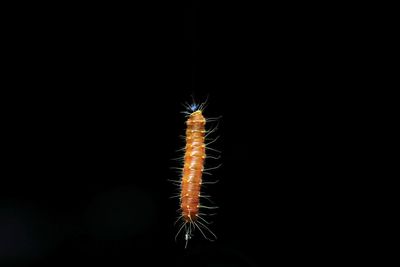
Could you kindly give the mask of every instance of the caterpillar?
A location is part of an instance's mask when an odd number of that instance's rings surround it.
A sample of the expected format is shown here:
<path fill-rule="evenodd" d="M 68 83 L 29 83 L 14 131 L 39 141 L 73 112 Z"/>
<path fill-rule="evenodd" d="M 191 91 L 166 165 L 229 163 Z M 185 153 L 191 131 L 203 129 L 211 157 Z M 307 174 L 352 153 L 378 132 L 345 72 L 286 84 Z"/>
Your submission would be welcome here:
<path fill-rule="evenodd" d="M 185 137 L 186 144 L 184 148 L 184 155 L 179 159 L 183 160 L 183 167 L 180 168 L 181 174 L 181 179 L 176 181 L 179 185 L 180 193 L 173 197 L 179 197 L 180 201 L 180 206 L 178 210 L 180 214 L 175 224 L 181 220 L 178 232 L 175 236 L 175 240 L 180 233 L 184 230 L 185 247 L 186 249 L 189 239 L 191 239 L 195 230 L 198 229 L 204 238 L 208 240 L 213 241 L 218 237 L 209 229 L 207 220 L 202 217 L 207 214 L 200 212 L 200 209 L 214 209 L 218 207 L 203 206 L 200 201 L 204 198 L 208 200 L 208 196 L 202 194 L 202 185 L 206 183 L 216 183 L 214 182 L 203 182 L 203 174 L 212 169 L 218 168 L 219 166 L 213 168 L 205 169 L 204 166 L 206 158 L 218 159 L 219 157 L 206 156 L 206 150 L 209 149 L 220 153 L 220 151 L 209 148 L 205 141 L 207 136 L 218 128 L 216 127 L 206 132 L 205 126 L 207 122 L 219 120 L 219 118 L 206 119 L 202 113 L 206 105 L 207 100 L 200 105 L 194 103 L 190 105 L 186 103 L 185 106 L 188 111 L 183 112 L 187 116 L 186 125 L 186 133 Z M 205 234 L 205 232 L 210 233 L 212 238 Z M 217 139 L 214 139 L 210 144 Z"/>

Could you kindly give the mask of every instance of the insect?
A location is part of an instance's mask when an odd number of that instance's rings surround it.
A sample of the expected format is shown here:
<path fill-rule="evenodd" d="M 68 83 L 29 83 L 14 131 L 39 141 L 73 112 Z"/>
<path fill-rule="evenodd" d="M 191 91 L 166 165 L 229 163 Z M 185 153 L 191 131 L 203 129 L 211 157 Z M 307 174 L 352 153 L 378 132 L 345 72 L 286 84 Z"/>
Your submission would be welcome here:
<path fill-rule="evenodd" d="M 206 144 L 207 137 L 217 129 L 217 126 L 207 132 L 205 127 L 207 122 L 218 121 L 219 118 L 214 118 L 206 119 L 203 114 L 203 111 L 206 106 L 207 100 L 200 105 L 194 102 L 190 105 L 186 103 L 184 106 L 188 110 L 183 112 L 187 116 L 186 125 L 186 133 L 185 137 L 186 143 L 183 157 L 179 158 L 183 162 L 183 167 L 178 168 L 181 173 L 181 179 L 175 182 L 179 185 L 180 193 L 172 197 L 179 197 L 180 201 L 180 207 L 178 211 L 180 214 L 176 222 L 181 221 L 175 240 L 183 230 L 186 249 L 188 242 L 197 228 L 204 238 L 213 241 L 218 237 L 207 227 L 210 223 L 204 218 L 207 214 L 199 211 L 214 209 L 218 208 L 202 205 L 203 198 L 209 200 L 209 196 L 202 194 L 202 185 L 216 183 L 214 182 L 203 182 L 203 174 L 210 174 L 206 171 L 217 168 L 221 165 L 211 168 L 205 169 L 204 167 L 206 159 L 219 159 L 219 157 L 215 157 L 211 155 L 207 155 L 206 151 L 210 150 L 219 153 L 220 151 L 210 148 L 208 145 L 216 141 L 217 138 Z"/>

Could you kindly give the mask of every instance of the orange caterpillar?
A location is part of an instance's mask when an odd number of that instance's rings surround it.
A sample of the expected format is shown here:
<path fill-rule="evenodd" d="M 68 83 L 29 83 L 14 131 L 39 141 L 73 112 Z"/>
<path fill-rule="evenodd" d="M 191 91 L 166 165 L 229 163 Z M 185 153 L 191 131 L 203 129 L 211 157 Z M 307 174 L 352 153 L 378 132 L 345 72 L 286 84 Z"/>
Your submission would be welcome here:
<path fill-rule="evenodd" d="M 181 185 L 181 202 L 180 206 L 182 211 L 183 218 L 187 223 L 197 218 L 199 211 L 199 206 L 200 188 L 202 180 L 202 173 L 204 169 L 204 161 L 206 156 L 205 151 L 205 125 L 206 121 L 200 109 L 190 114 L 186 124 L 187 124 L 186 135 L 186 146 L 184 158 L 184 164 Z"/>
<path fill-rule="evenodd" d="M 211 121 L 205 119 L 202 113 L 203 107 L 205 104 L 204 102 L 201 106 L 194 104 L 186 106 L 191 112 L 185 112 L 188 116 L 186 123 L 187 127 L 185 136 L 186 142 L 185 151 L 183 159 L 182 177 L 179 182 L 180 186 L 180 194 L 176 196 L 180 198 L 180 215 L 178 220 L 182 220 L 182 223 L 177 234 L 176 233 L 175 239 L 184 228 L 185 235 L 186 247 L 189 239 L 192 237 L 192 232 L 196 229 L 198 229 L 206 239 L 213 241 L 206 236 L 203 230 L 207 230 L 216 239 L 215 235 L 205 224 L 209 224 L 205 219 L 201 217 L 200 208 L 214 209 L 215 207 L 202 206 L 200 203 L 200 197 L 206 197 L 201 195 L 202 178 L 204 169 L 204 165 L 206 157 L 206 146 L 205 141 L 206 133 L 205 126 L 207 121 Z"/>

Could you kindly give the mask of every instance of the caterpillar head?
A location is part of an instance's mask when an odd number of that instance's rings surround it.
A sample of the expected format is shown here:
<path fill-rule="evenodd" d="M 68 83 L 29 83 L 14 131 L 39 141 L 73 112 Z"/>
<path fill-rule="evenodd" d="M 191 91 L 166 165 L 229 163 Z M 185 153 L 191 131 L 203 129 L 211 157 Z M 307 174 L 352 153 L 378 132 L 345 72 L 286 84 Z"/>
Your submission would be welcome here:
<path fill-rule="evenodd" d="M 194 112 L 198 110 L 199 110 L 200 105 L 194 102 L 195 103 L 190 104 L 188 107 L 189 111 Z"/>
<path fill-rule="evenodd" d="M 207 98 L 204 102 L 200 103 L 198 103 L 195 101 L 193 95 L 192 97 L 192 102 L 191 104 L 187 103 L 187 102 L 182 105 L 185 107 L 186 111 L 183 111 L 184 114 L 189 115 L 190 115 L 196 112 L 202 113 L 205 108 L 206 108 L 208 100 L 208 95 Z"/>

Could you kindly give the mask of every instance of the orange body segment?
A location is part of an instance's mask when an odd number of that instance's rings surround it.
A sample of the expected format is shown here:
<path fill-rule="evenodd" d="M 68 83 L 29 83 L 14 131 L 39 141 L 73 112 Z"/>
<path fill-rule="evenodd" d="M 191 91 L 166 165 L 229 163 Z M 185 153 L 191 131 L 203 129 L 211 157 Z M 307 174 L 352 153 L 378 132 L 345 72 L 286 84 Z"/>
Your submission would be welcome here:
<path fill-rule="evenodd" d="M 199 203 L 202 175 L 204 167 L 205 151 L 205 125 L 206 121 L 200 110 L 198 110 L 189 115 L 186 125 L 187 123 L 186 136 L 186 142 L 183 172 L 181 184 L 181 205 L 182 215 L 185 221 L 188 222 L 196 220 L 199 210 Z"/>

